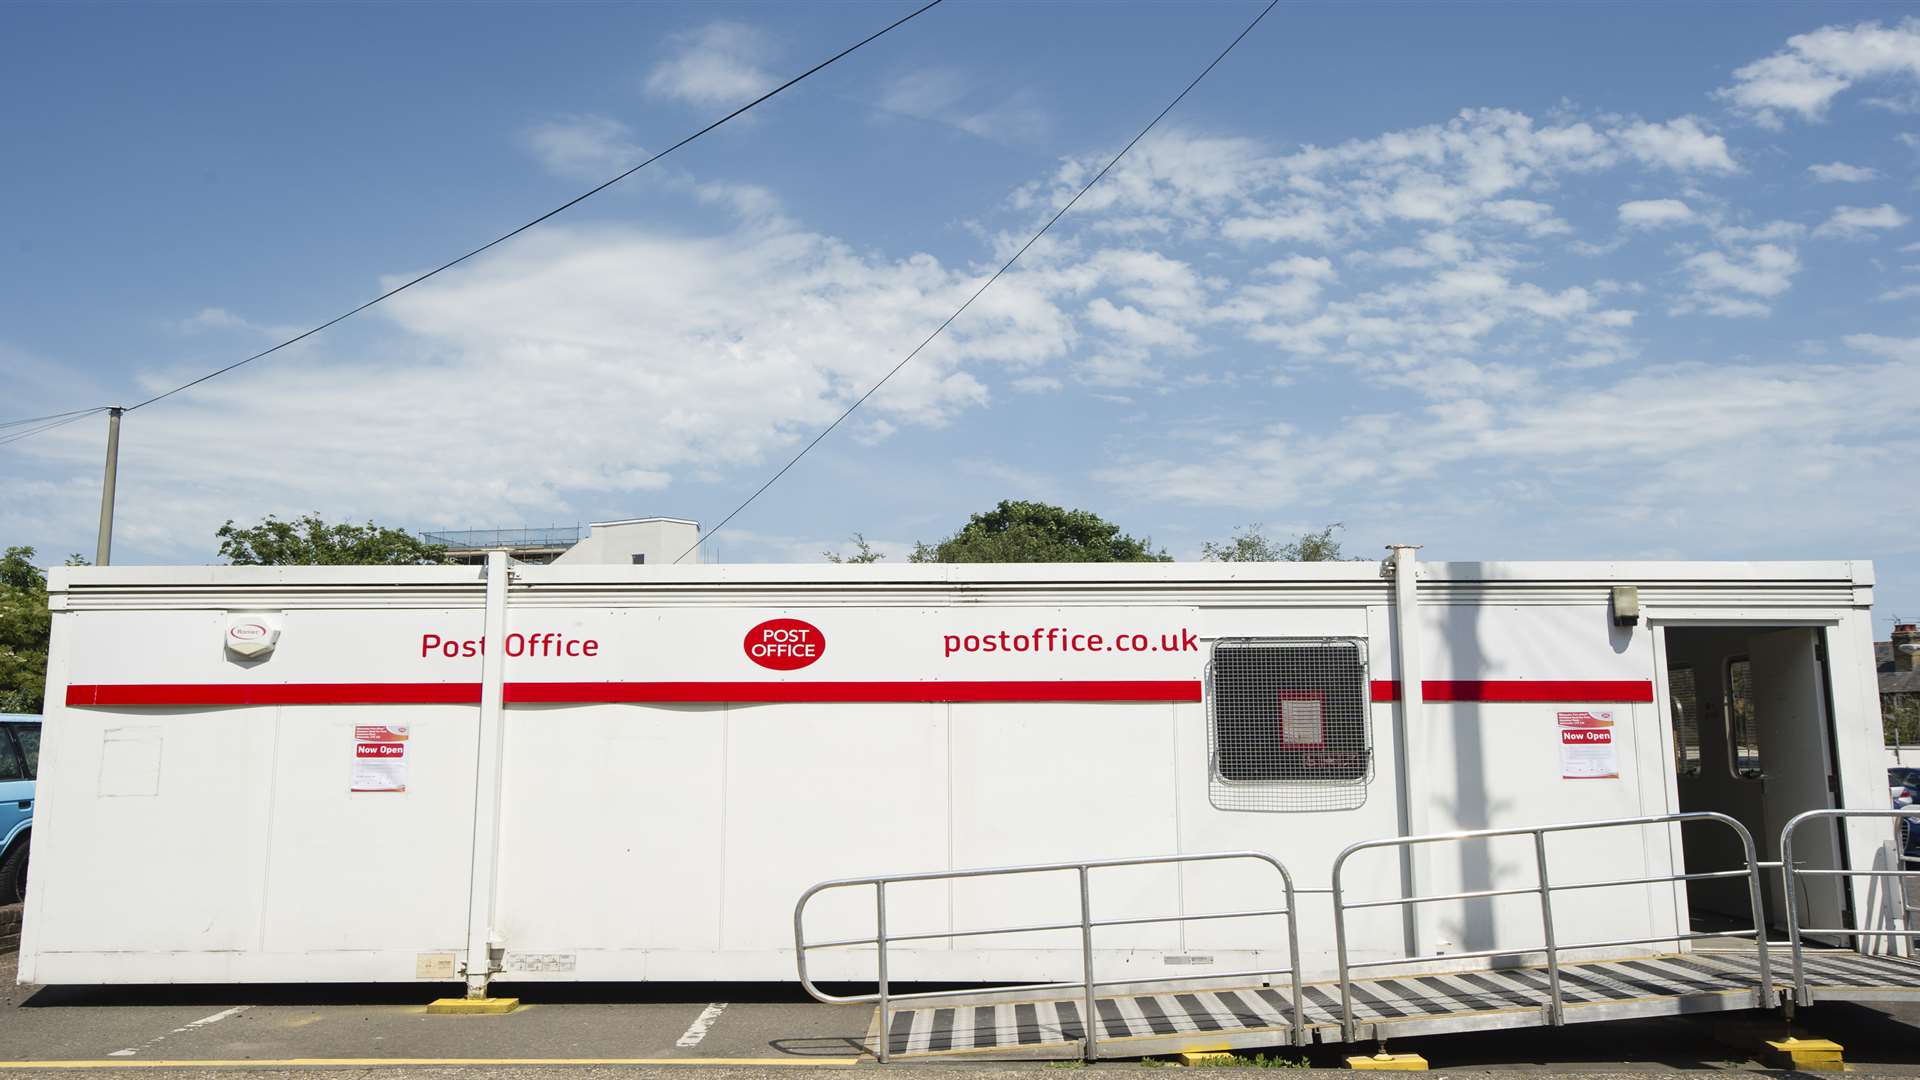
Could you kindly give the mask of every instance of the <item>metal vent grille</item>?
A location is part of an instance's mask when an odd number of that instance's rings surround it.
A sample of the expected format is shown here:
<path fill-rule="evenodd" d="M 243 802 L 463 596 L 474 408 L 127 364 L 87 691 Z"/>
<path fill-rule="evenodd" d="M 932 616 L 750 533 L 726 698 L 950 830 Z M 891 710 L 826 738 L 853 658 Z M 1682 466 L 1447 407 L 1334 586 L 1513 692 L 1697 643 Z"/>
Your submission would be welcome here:
<path fill-rule="evenodd" d="M 1373 771 L 1366 646 L 1361 639 L 1304 638 L 1223 639 L 1214 644 L 1209 665 L 1209 799 L 1215 807 L 1227 810 L 1286 812 L 1349 810 L 1364 804 Z"/>
<path fill-rule="evenodd" d="M 1702 774 L 1702 757 L 1700 736 L 1697 687 L 1694 670 L 1690 665 L 1668 668 L 1668 680 L 1674 737 L 1676 770 L 1678 775 L 1693 777 Z"/>

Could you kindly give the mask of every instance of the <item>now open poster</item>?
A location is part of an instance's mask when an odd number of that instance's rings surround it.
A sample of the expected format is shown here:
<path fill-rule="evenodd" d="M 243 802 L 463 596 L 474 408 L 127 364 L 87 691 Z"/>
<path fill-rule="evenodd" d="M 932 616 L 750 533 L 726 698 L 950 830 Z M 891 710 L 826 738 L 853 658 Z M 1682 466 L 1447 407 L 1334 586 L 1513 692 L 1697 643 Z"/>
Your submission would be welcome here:
<path fill-rule="evenodd" d="M 350 786 L 351 792 L 406 792 L 408 779 L 407 756 L 409 730 L 406 725 L 356 725 L 354 731 L 354 746 Z"/>
<path fill-rule="evenodd" d="M 1561 778 L 1568 779 L 1619 778 L 1619 769 L 1613 712 L 1562 711 L 1555 714 L 1560 744 Z"/>

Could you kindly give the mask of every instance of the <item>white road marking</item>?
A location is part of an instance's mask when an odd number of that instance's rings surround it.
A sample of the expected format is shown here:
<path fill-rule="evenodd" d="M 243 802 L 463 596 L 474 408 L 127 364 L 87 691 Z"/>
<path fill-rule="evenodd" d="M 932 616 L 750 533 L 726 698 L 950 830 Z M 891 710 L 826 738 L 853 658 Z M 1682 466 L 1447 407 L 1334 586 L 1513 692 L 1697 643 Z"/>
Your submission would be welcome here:
<path fill-rule="evenodd" d="M 108 1057 L 129 1057 L 162 1041 L 170 1035 L 174 1035 L 190 1031 L 225 1020 L 248 1010 L 252 1006 L 242 1005 L 233 1007 L 183 1025 L 136 1047 L 117 1050 L 109 1053 Z"/>
<path fill-rule="evenodd" d="M 711 1003 L 698 1015 L 691 1025 L 676 1042 L 677 1047 L 686 1048 L 698 1046 L 708 1034 L 709 1029 L 727 1007 L 727 1003 Z"/>

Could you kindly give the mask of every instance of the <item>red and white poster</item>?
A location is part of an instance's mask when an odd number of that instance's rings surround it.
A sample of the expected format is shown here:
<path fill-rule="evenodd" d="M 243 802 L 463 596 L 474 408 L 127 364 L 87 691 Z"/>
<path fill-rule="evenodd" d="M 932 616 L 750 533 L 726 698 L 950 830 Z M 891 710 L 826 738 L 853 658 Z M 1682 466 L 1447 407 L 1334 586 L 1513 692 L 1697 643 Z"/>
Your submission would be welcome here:
<path fill-rule="evenodd" d="M 409 728 L 405 725 L 357 725 L 354 729 L 354 750 L 350 786 L 351 792 L 405 792 L 407 788 L 407 751 Z"/>
<path fill-rule="evenodd" d="M 1613 713 L 1609 711 L 1562 711 L 1555 714 L 1560 742 L 1561 777 L 1568 779 L 1618 778 L 1619 772 Z"/>

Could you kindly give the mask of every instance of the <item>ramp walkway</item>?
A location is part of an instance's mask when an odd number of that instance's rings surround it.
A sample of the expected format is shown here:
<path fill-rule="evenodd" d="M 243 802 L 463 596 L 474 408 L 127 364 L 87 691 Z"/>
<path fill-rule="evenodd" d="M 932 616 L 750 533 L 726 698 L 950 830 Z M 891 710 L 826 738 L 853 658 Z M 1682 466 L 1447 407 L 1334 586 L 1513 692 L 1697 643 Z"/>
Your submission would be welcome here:
<path fill-rule="evenodd" d="M 1300 1036 L 1285 988 L 1261 985 L 1099 995 L 1097 1044 L 1103 1057 L 1130 1057 L 1191 1051 L 1345 1042 L 1339 982 L 1304 983 Z M 1426 1034 L 1546 1026 L 1551 999 L 1545 966 L 1372 977 L 1351 982 L 1358 1041 Z M 1760 1008 L 1755 952 L 1705 951 L 1563 965 L 1563 1024 Z M 889 1059 L 973 1054 L 992 1057 L 1080 1057 L 1086 1041 L 1082 1002 L 1065 998 L 979 1003 L 976 995 L 959 995 L 890 1010 L 885 1039 Z M 1808 951 L 1807 974 L 1822 1000 L 1862 1000 L 1862 992 L 1920 999 L 1920 960 L 1865 956 L 1849 950 Z M 867 1040 L 877 1053 L 882 1033 L 877 1010 Z"/>
<path fill-rule="evenodd" d="M 1039 1058 L 1135 1057 L 1189 1051 L 1288 1046 L 1776 1007 L 1785 1002 L 1920 1000 L 1920 958 L 1861 952 L 1869 943 L 1913 940 L 1904 908 L 1894 925 L 1865 931 L 1801 926 L 1793 902 L 1788 904 L 1789 969 L 1776 970 L 1777 946 L 1750 932 L 1684 933 L 1631 941 L 1567 942 L 1556 938 L 1551 899 L 1560 891 L 1743 877 L 1756 926 L 1762 924 L 1761 871 L 1781 870 L 1790 902 L 1801 878 L 1810 875 L 1885 878 L 1920 877 L 1920 871 L 1801 867 L 1792 861 L 1792 836 L 1803 823 L 1820 818 L 1895 817 L 1896 811 L 1814 811 L 1796 818 L 1784 830 L 1781 864 L 1761 863 L 1748 830 L 1725 814 L 1695 813 L 1386 839 L 1351 845 L 1333 864 L 1332 885 L 1338 976 L 1317 982 L 1301 980 L 1293 879 L 1272 855 L 1248 851 L 1020 866 L 833 880 L 806 890 L 795 910 L 796 952 L 802 984 L 818 1001 L 876 1004 L 867 1044 L 880 1061 L 963 1055 Z M 1359 909 L 1528 894 L 1538 898 L 1543 938 L 1539 963 L 1458 970 L 1460 960 L 1511 958 L 1517 949 L 1348 962 L 1347 913 Z M 1094 978 L 1093 933 L 1103 927 L 1266 917 L 1286 920 L 1287 967 L 1139 983 Z M 888 947 L 910 941 L 1069 930 L 1081 932 L 1082 980 L 955 992 L 892 993 L 887 970 Z M 1046 925 L 889 935 L 886 926 L 888 883 L 1053 873 L 1078 876 L 1080 919 Z M 1347 857 L 1374 848 L 1469 841 L 1501 836 L 1532 836 L 1539 875 L 1532 887 L 1350 902 L 1342 889 Z M 1549 874 L 1546 838 L 1560 832 L 1708 822 L 1733 830 L 1746 855 L 1738 869 L 1594 882 L 1554 883 Z M 1247 861 L 1273 870 L 1279 906 L 1225 912 L 1107 920 L 1093 920 L 1090 881 L 1104 868 L 1223 861 Z M 872 888 L 877 932 L 872 937 L 808 942 L 803 931 L 807 904 L 823 891 Z M 874 947 L 879 989 L 871 994 L 836 996 L 822 992 L 808 977 L 807 956 L 816 949 Z M 1689 947 L 1628 957 L 1563 961 L 1563 953 L 1662 944 Z M 1814 946 L 1805 935 L 1843 935 L 1854 947 Z"/>

